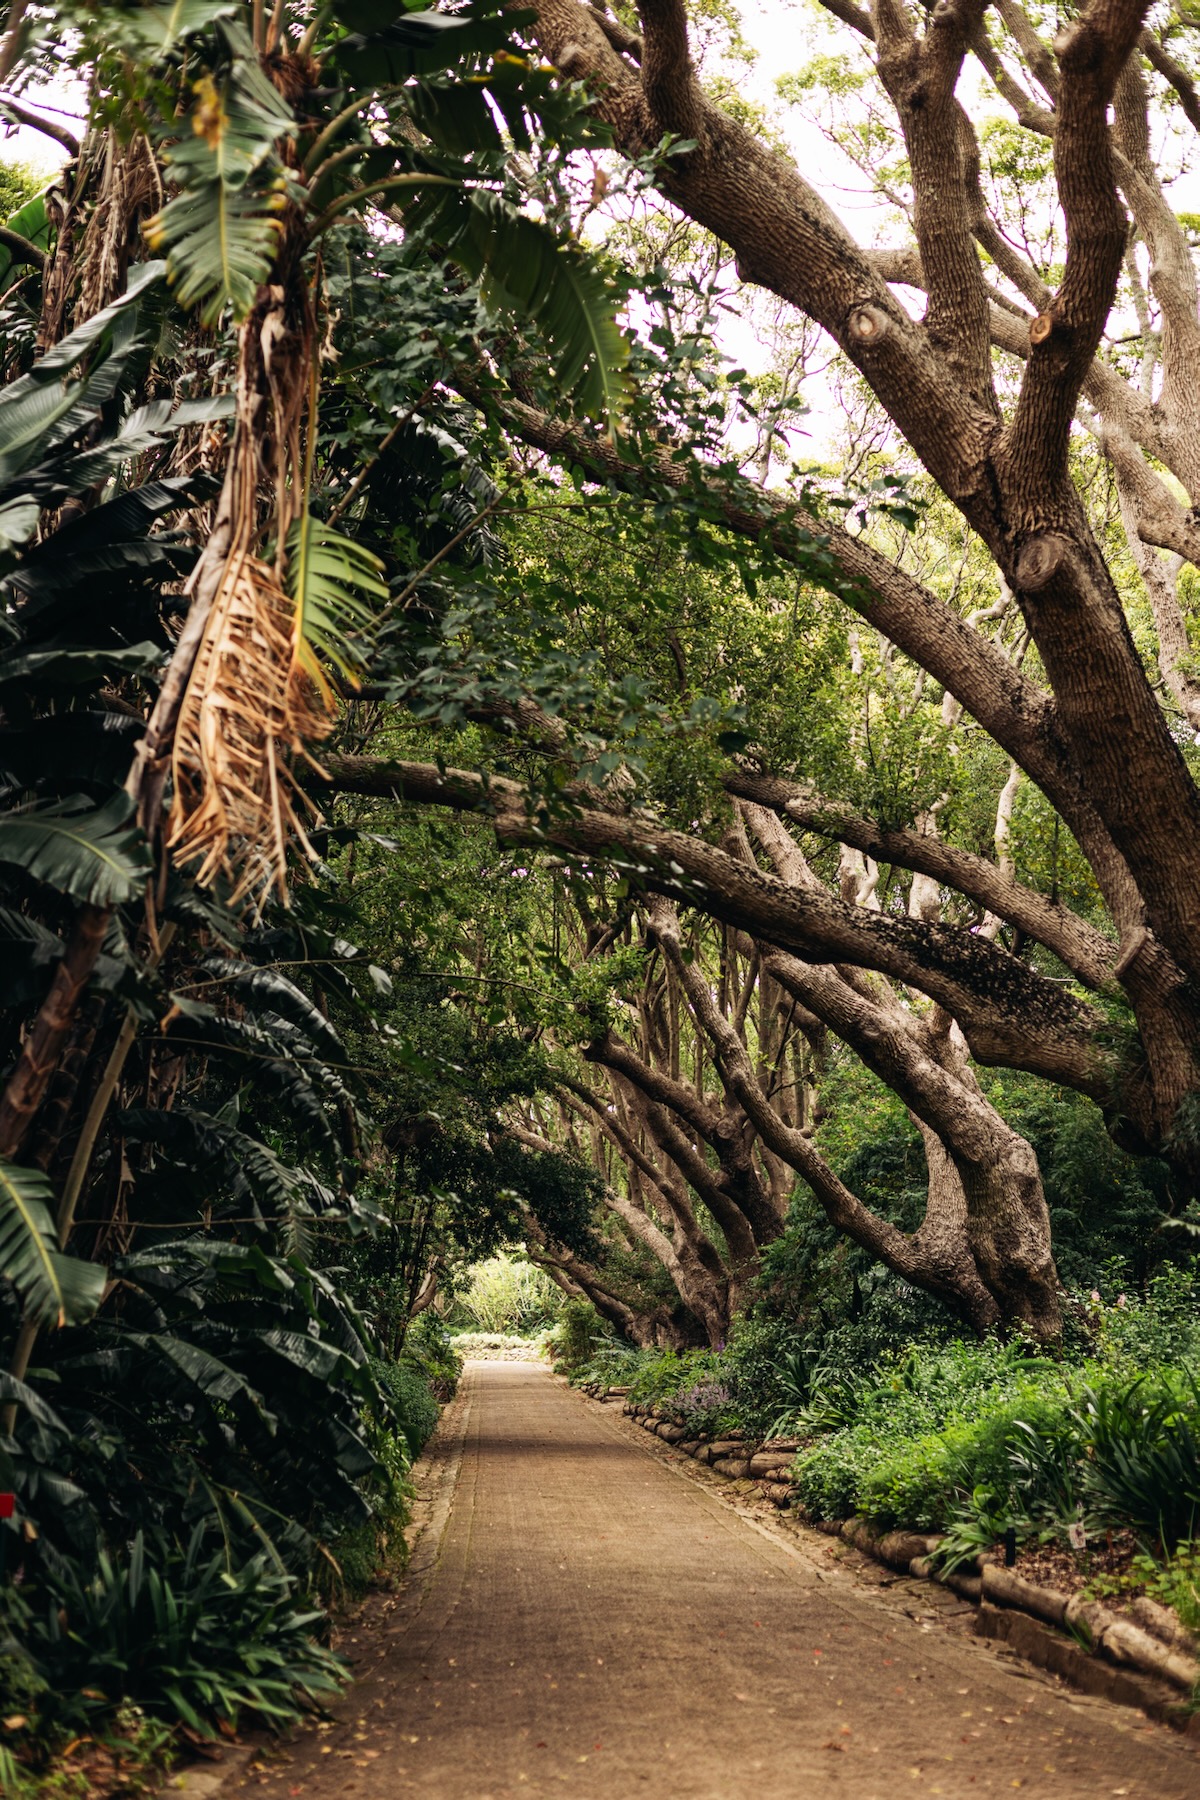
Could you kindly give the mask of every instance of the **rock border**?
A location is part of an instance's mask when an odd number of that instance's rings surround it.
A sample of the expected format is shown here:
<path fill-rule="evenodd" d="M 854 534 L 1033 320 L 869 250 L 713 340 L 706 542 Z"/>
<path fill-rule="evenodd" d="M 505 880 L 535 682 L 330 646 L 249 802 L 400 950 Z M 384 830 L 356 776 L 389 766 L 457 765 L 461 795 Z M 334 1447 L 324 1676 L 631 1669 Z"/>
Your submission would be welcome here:
<path fill-rule="evenodd" d="M 936 1567 L 935 1554 L 942 1536 L 900 1530 L 882 1531 L 860 1517 L 812 1522 L 813 1528 L 843 1541 L 898 1573 L 944 1586 L 976 1606 L 975 1634 L 1003 1642 L 1027 1660 L 1087 1692 L 1134 1708 L 1189 1735 L 1200 1737 L 1200 1646 L 1171 1611 L 1142 1596 L 1119 1614 L 1100 1603 L 1033 1584 L 987 1555 L 948 1573 Z M 730 1480 L 753 1481 L 762 1496 L 783 1511 L 798 1502 L 798 1489 L 789 1477 L 799 1440 L 783 1438 L 756 1445 L 738 1431 L 718 1440 L 691 1437 L 682 1418 L 667 1407 L 630 1401 L 628 1388 L 589 1384 L 577 1390 L 602 1403 L 621 1402 L 622 1413 L 651 1434 Z"/>

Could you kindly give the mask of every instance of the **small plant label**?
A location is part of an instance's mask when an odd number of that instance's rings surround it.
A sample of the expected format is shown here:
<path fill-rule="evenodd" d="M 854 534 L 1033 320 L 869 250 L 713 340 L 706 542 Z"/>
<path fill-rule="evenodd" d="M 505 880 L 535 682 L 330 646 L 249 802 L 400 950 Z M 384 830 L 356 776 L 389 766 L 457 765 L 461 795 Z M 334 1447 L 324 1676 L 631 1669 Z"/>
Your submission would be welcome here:
<path fill-rule="evenodd" d="M 1068 1525 L 1068 1538 L 1072 1549 L 1079 1551 L 1086 1549 L 1087 1545 L 1087 1538 L 1085 1526 L 1081 1521 L 1074 1521 Z"/>

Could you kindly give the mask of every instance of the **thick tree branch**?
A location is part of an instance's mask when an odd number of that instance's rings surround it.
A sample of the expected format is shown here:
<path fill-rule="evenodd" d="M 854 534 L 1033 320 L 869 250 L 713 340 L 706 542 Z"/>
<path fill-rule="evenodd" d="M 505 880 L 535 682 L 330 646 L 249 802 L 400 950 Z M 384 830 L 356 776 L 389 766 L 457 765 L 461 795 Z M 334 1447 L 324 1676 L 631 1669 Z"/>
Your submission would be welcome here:
<path fill-rule="evenodd" d="M 57 121 L 45 118 L 9 96 L 0 96 L 0 117 L 40 132 L 60 144 L 72 159 L 78 156 L 80 149 L 80 142 L 69 129 Z"/>
<path fill-rule="evenodd" d="M 458 390 L 528 444 L 580 465 L 601 481 L 613 480 L 631 491 L 696 493 L 729 530 L 758 542 L 767 531 L 776 554 L 798 563 L 815 583 L 821 581 L 944 686 L 1044 792 L 1069 825 L 1090 862 L 1121 932 L 1142 921 L 1141 899 L 1096 812 L 1086 800 L 1048 696 L 1022 675 L 993 643 L 927 589 L 871 547 L 830 520 L 809 521 L 784 496 L 759 489 L 733 491 L 697 463 L 683 463 L 663 451 L 644 451 L 641 462 L 624 458 L 614 444 L 460 373 L 455 382 Z M 814 562 L 803 532 L 814 529 L 831 566 L 828 580 Z"/>
<path fill-rule="evenodd" d="M 1139 40 L 1139 46 L 1151 64 L 1170 84 L 1175 91 L 1185 115 L 1195 131 L 1200 132 L 1200 96 L 1189 73 L 1169 52 L 1153 30 L 1145 30 Z"/>
<path fill-rule="evenodd" d="M 699 1024 L 713 1042 L 726 1083 L 753 1122 L 766 1144 L 803 1177 L 832 1224 L 903 1276 L 939 1293 L 955 1308 L 984 1329 L 1000 1315 L 972 1265 L 964 1233 L 960 1235 L 956 1256 L 931 1259 L 919 1233 L 911 1237 L 872 1213 L 834 1173 L 807 1134 L 787 1124 L 772 1105 L 757 1080 L 746 1048 L 713 1000 L 711 991 L 698 966 L 684 958 L 674 909 L 661 901 L 651 909 L 652 934 L 674 966 Z"/>
<path fill-rule="evenodd" d="M 1058 44 L 1061 71 L 1054 145 L 1061 197 L 1068 224 L 1067 270 L 1053 305 L 1037 324 L 1013 424 L 1005 432 L 900 305 L 829 207 L 790 165 L 703 98 L 698 152 L 671 160 L 659 178 L 664 194 L 731 247 L 746 278 L 762 284 L 822 325 L 855 363 L 927 469 L 986 544 L 1018 598 L 1054 690 L 1059 723 L 1070 750 L 1066 763 L 1135 879 L 1150 928 L 1179 965 L 1200 983 L 1200 797 L 1145 676 L 1112 579 L 1070 479 L 1066 453 L 1071 421 L 1113 298 L 1125 248 L 1125 227 L 1106 115 L 1116 80 L 1142 29 L 1144 0 L 1094 0 Z M 552 58 L 570 49 L 572 73 L 590 78 L 619 147 L 638 155 L 653 147 L 655 123 L 637 79 L 577 0 L 540 0 L 538 35 Z M 1135 910 L 1111 890 L 1115 871 L 1096 866 L 1116 917 Z M 1086 820 L 1069 820 L 1091 861 Z M 1105 729 L 1097 731 L 1097 694 L 1108 712 Z M 1136 746 L 1137 778 L 1130 780 L 1130 746 Z M 1004 745 L 1028 769 L 1023 753 Z"/>
<path fill-rule="evenodd" d="M 1141 31 L 1147 0 L 1096 0 L 1062 35 L 1057 46 L 1061 76 L 1054 143 L 1059 198 L 1066 218 L 1068 247 L 1063 280 L 1049 310 L 1032 327 L 1033 343 L 1016 413 L 1006 436 L 1005 460 L 1020 467 L 1023 481 L 1055 491 L 1065 480 L 1067 440 L 1078 396 L 1099 344 L 1114 298 L 1126 241 L 1126 218 L 1118 199 L 1107 113 L 1120 73 Z"/>
<path fill-rule="evenodd" d="M 992 380 L 988 323 L 988 296 L 972 234 L 978 179 L 978 149 L 972 129 L 954 94 L 969 36 L 982 29 L 983 0 L 948 0 L 933 9 L 925 36 L 916 39 L 904 10 L 891 0 L 875 0 L 875 25 L 879 74 L 896 107 L 912 169 L 915 230 L 930 299 L 925 322 L 931 341 L 941 350 L 976 402 L 998 415 Z"/>
<path fill-rule="evenodd" d="M 649 889 L 692 904 L 751 936 L 815 962 L 849 963 L 877 970 L 928 995 L 958 1019 L 978 1061 L 1030 1069 L 1099 1098 L 1108 1094 L 1107 1068 L 1093 1037 L 1101 1022 L 1089 1009 L 996 946 L 954 927 L 864 912 L 821 891 L 801 893 L 696 838 L 665 828 L 646 816 L 608 814 L 589 808 L 580 793 L 571 797 L 578 809 L 569 817 L 555 817 L 516 783 L 416 763 L 332 755 L 325 762 L 334 789 L 489 814 L 502 841 L 527 845 L 545 845 L 620 862 Z"/>
<path fill-rule="evenodd" d="M 618 1074 L 646 1097 L 658 1114 L 649 1120 L 659 1143 L 716 1217 L 736 1262 L 745 1265 L 756 1257 L 759 1249 L 779 1236 L 783 1221 L 753 1169 L 744 1120 L 697 1099 L 693 1089 L 642 1059 L 616 1034 L 610 1031 L 585 1049 L 586 1058 Z M 710 1169 L 688 1134 L 708 1144 L 716 1156 L 720 1168 Z M 689 1133 L 681 1132 L 676 1120 L 688 1126 Z"/>
<path fill-rule="evenodd" d="M 14 263 L 19 264 L 29 264 L 39 269 L 44 269 L 46 261 L 46 253 L 18 232 L 5 225 L 0 225 L 0 244 L 8 250 Z"/>
<path fill-rule="evenodd" d="M 806 829 L 849 845 L 878 861 L 915 871 L 958 891 L 1014 925 L 1053 952 L 1087 987 L 1100 988 L 1112 982 L 1119 947 L 1069 910 L 1017 882 L 988 859 L 957 848 L 936 837 L 910 829 L 889 827 L 855 814 L 850 806 L 824 797 L 808 786 L 739 770 L 724 778 L 727 791 L 741 798 L 772 809 Z"/>
<path fill-rule="evenodd" d="M 690 139 L 699 137 L 703 129 L 703 99 L 691 61 L 685 0 L 639 0 L 643 31 L 641 63 L 642 91 L 651 114 L 662 133 Z"/>
<path fill-rule="evenodd" d="M 638 34 L 628 30 L 619 20 L 591 0 L 587 0 L 588 9 L 594 17 L 608 41 L 616 51 L 628 57 L 635 63 L 641 64 L 643 52 L 643 40 Z"/>

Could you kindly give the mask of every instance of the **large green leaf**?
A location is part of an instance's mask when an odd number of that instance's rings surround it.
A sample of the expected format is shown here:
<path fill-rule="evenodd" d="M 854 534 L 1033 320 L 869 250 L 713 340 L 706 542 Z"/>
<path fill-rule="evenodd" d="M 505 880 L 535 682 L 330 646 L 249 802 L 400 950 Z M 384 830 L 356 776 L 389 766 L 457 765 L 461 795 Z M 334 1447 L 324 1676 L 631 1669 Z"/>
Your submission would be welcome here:
<path fill-rule="evenodd" d="M 147 1334 L 128 1331 L 126 1342 L 169 1364 L 172 1370 L 211 1400 L 227 1403 L 238 1400 L 246 1400 L 268 1429 L 274 1431 L 276 1423 L 275 1418 L 266 1407 L 261 1394 L 236 1370 L 204 1348 L 168 1333 Z"/>
<path fill-rule="evenodd" d="M 166 274 L 165 263 L 155 260 L 129 269 L 125 292 L 46 351 L 25 379 L 43 380 L 51 374 L 60 375 L 75 367 L 84 354 L 93 347 L 118 320 L 145 299 L 149 292 Z M 4 391 L 5 403 L 21 384 L 17 383 Z"/>
<path fill-rule="evenodd" d="M 355 88 L 369 90 L 380 86 L 402 84 L 419 75 L 432 73 L 462 63 L 464 58 L 505 50 L 511 40 L 511 24 L 503 17 L 474 17 L 467 13 L 451 14 L 433 11 L 407 12 L 398 6 L 393 9 L 399 16 L 381 27 L 347 37 L 335 47 L 336 63 Z"/>
<path fill-rule="evenodd" d="M 163 653 L 159 646 L 147 641 L 136 645 L 94 648 L 56 645 L 14 656 L 0 657 L 0 687 L 27 683 L 50 684 L 72 688 L 92 685 L 114 674 L 150 674 L 161 664 Z"/>
<path fill-rule="evenodd" d="M 481 82 L 423 82 L 407 91 L 409 110 L 417 127 L 439 147 L 453 154 L 502 151 L 503 143 L 495 116 L 487 98 L 488 86 Z"/>
<path fill-rule="evenodd" d="M 111 19 L 106 22 L 113 38 L 117 40 L 140 61 L 157 61 L 183 40 L 209 28 L 216 21 L 235 17 L 241 11 L 240 0 L 170 0 L 169 4 L 144 4 L 131 9 L 111 7 Z"/>
<path fill-rule="evenodd" d="M 219 77 L 205 72 L 194 83 L 195 100 L 189 123 L 164 155 L 180 191 L 145 229 L 151 246 L 168 252 L 169 277 L 181 306 L 199 308 L 203 323 L 213 326 L 228 303 L 238 321 L 245 317 L 268 274 L 277 249 L 280 215 L 287 202 L 287 185 L 277 154 L 283 140 L 296 129 L 294 117 L 278 92 L 264 76 L 240 26 L 224 32 L 233 59 Z"/>
<path fill-rule="evenodd" d="M 184 428 L 230 417 L 234 410 L 233 395 L 224 395 L 176 404 L 169 400 L 154 401 L 131 412 L 114 435 L 95 447 L 68 458 L 54 471 L 55 481 L 67 492 L 81 492 L 104 480 L 132 458 L 143 454 Z M 188 485 L 185 481 L 154 484 L 156 488 L 173 486 L 182 493 Z"/>
<path fill-rule="evenodd" d="M 296 1026 L 311 1044 L 334 1063 L 346 1063 L 346 1049 L 330 1022 L 303 990 L 277 968 L 260 966 L 231 957 L 209 954 L 199 966 L 207 980 L 220 982 L 228 994 L 246 1007 L 251 1016 L 263 1009 L 272 1012 Z"/>
<path fill-rule="evenodd" d="M 442 188 L 421 205 L 421 214 L 431 234 L 468 275 L 479 281 L 486 305 L 518 324 L 532 324 L 545 340 L 553 358 L 558 384 L 585 412 L 594 416 L 612 416 L 623 403 L 628 344 L 616 321 L 616 297 L 597 261 L 576 245 L 565 243 L 544 223 L 521 214 L 496 193 Z"/>
<path fill-rule="evenodd" d="M 381 576 L 383 565 L 375 555 L 331 529 L 307 511 L 292 529 L 288 542 L 288 575 L 290 592 L 295 604 L 294 655 L 300 666 L 327 698 L 330 691 L 321 661 L 331 664 L 347 679 L 354 680 L 364 657 L 349 634 L 368 630 L 373 616 L 365 598 L 387 601 L 389 591 Z"/>
<path fill-rule="evenodd" d="M 238 322 L 247 317 L 260 287 L 268 278 L 279 242 L 280 216 L 287 199 L 281 177 L 264 189 L 218 181 L 180 192 L 145 229 L 151 247 L 168 252 L 169 278 L 180 306 L 198 309 L 203 325 L 215 326 L 227 304 Z"/>
<path fill-rule="evenodd" d="M 0 1275 L 13 1284 L 21 1300 L 25 1316 L 44 1324 L 80 1323 L 95 1312 L 105 1291 L 105 1268 L 61 1253 L 51 1211 L 55 1199 L 48 1179 L 42 1171 L 25 1168 L 0 1159 Z"/>
<path fill-rule="evenodd" d="M 27 202 L 6 220 L 7 227 L 18 234 L 39 249 L 46 250 L 49 245 L 50 229 L 44 194 L 39 194 Z M 9 249 L 0 245 L 0 288 L 7 287 L 10 271 L 17 260 Z"/>
<path fill-rule="evenodd" d="M 229 189 L 239 188 L 272 157 L 279 139 L 295 129 L 295 119 L 276 91 L 267 84 L 265 102 L 250 69 L 238 62 L 219 84 L 212 76 L 204 76 L 196 85 L 197 101 L 191 117 L 193 127 L 163 154 L 175 179 L 182 185 L 195 188 L 214 181 Z"/>
<path fill-rule="evenodd" d="M 138 307 L 139 302 L 167 271 L 164 262 L 151 262 L 131 270 L 126 293 L 49 349 L 27 374 L 0 391 L 0 496 L 9 484 L 92 421 L 97 407 L 111 397 L 123 366 L 141 341 L 136 327 L 124 337 L 121 356 L 111 356 L 74 384 L 64 380 L 86 355 L 100 347 L 107 333 Z"/>
<path fill-rule="evenodd" d="M 51 805 L 0 814 L 0 862 L 19 866 L 31 876 L 81 902 L 97 906 L 119 905 L 134 898 L 153 869 L 153 860 L 143 832 L 131 822 L 133 807 L 129 797 L 121 790 L 98 809 L 79 796 Z"/>

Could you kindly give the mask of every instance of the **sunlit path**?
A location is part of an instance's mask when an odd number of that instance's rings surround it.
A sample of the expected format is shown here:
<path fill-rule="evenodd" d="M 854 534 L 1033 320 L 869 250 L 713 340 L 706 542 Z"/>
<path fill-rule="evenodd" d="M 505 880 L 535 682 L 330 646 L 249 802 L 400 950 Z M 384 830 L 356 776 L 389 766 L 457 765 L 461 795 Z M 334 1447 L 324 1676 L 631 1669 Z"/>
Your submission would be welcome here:
<path fill-rule="evenodd" d="M 383 1800 L 411 1792 L 441 1800 L 567 1793 L 583 1796 L 847 1796 L 1029 1794 L 1069 1797 L 1122 1794 L 1168 1800 L 1200 1795 L 1200 1761 L 1191 1745 L 1129 1712 L 1062 1694 L 1000 1662 L 980 1645 L 919 1626 L 852 1580 L 761 1532 L 692 1480 L 683 1480 L 635 1441 L 632 1430 L 528 1363 L 469 1364 L 462 1463 L 438 1558 L 415 1617 L 368 1634 L 360 1682 L 341 1706 L 336 1728 L 311 1737 L 246 1785 L 305 1800 Z"/>

